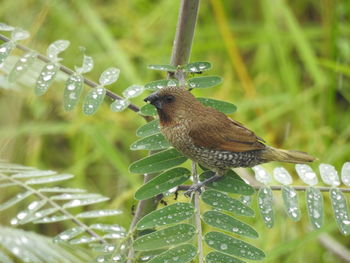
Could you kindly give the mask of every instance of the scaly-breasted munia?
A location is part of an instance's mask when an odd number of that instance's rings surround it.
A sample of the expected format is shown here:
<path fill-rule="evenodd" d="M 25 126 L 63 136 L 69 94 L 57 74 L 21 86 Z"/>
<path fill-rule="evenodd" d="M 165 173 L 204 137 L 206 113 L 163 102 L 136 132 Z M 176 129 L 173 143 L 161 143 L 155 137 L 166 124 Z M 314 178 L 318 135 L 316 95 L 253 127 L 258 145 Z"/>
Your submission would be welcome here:
<path fill-rule="evenodd" d="M 212 178 L 211 182 L 225 173 L 229 168 L 240 167 L 251 167 L 261 163 L 276 161 L 294 163 L 300 163 L 313 162 L 315 158 L 303 152 L 278 149 L 265 145 L 264 140 L 257 136 L 251 131 L 238 122 L 229 118 L 224 114 L 210 107 L 205 106 L 194 97 L 189 91 L 184 88 L 178 87 L 166 87 L 152 94 L 145 99 L 156 107 L 159 116 L 161 132 L 172 145 L 180 152 L 189 158 L 210 169 L 217 173 L 216 178 Z"/>

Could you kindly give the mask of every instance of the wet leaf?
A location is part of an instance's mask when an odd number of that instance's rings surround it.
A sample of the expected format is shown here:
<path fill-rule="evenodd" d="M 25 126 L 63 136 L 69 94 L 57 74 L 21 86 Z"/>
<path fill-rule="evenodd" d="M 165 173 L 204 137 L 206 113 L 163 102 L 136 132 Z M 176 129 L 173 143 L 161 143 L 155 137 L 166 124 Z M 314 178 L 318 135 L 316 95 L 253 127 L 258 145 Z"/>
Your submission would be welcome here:
<path fill-rule="evenodd" d="M 116 99 L 110 106 L 111 111 L 114 112 L 120 112 L 124 110 L 130 105 L 130 101 L 129 101 L 126 99 Z"/>
<path fill-rule="evenodd" d="M 85 228 L 77 226 L 79 227 L 74 227 L 67 230 L 66 230 L 55 237 L 53 239 L 54 242 L 66 242 L 71 239 L 79 235 L 84 232 L 86 231 L 83 229 Z"/>
<path fill-rule="evenodd" d="M 177 69 L 177 67 L 172 65 L 166 64 L 150 64 L 152 65 L 148 65 L 148 69 L 162 71 L 175 72 Z"/>
<path fill-rule="evenodd" d="M 253 216 L 255 211 L 238 200 L 232 198 L 227 195 L 227 194 L 213 190 L 206 190 L 206 191 L 202 193 L 201 197 L 203 201 L 207 204 L 216 208 L 225 210 L 229 212 L 231 212 L 237 215 L 249 216 Z"/>
<path fill-rule="evenodd" d="M 143 93 L 144 90 L 144 86 L 140 85 L 132 85 L 130 86 L 126 89 L 122 93 L 124 97 L 128 99 L 129 98 L 133 98 L 138 96 Z"/>
<path fill-rule="evenodd" d="M 16 204 L 33 194 L 34 193 L 30 191 L 26 191 L 18 194 L 10 199 L 0 204 L 0 211 L 2 211 Z"/>
<path fill-rule="evenodd" d="M 203 219 L 205 223 L 212 226 L 235 234 L 252 238 L 256 238 L 259 236 L 257 232 L 250 226 L 230 216 L 217 211 L 208 211 L 203 214 Z"/>
<path fill-rule="evenodd" d="M 153 173 L 161 171 L 178 165 L 181 164 L 187 160 L 188 159 L 174 149 L 172 148 L 171 148 L 144 158 L 135 162 L 131 164 L 129 168 L 130 172 L 135 173 Z"/>
<path fill-rule="evenodd" d="M 197 254 L 197 248 L 192 245 L 188 244 L 184 244 L 176 247 L 172 248 L 161 254 L 151 260 L 147 262 L 151 263 L 186 263 L 191 261 Z"/>
<path fill-rule="evenodd" d="M 229 171 L 225 176 L 214 182 L 206 184 L 207 187 L 217 190 L 226 192 L 239 194 L 250 195 L 254 194 L 255 192 L 254 188 L 249 185 L 243 181 L 241 180 L 236 179 L 233 171 Z M 200 175 L 200 180 L 203 181 L 215 175 L 215 173 L 211 171 L 206 171 Z"/>
<path fill-rule="evenodd" d="M 245 263 L 245 262 L 233 257 L 226 254 L 224 254 L 220 252 L 215 251 L 213 252 L 208 253 L 205 259 L 206 261 L 204 262 L 209 263 Z"/>
<path fill-rule="evenodd" d="M 178 223 L 192 216 L 194 212 L 193 204 L 189 203 L 183 203 L 179 202 L 165 207 L 152 212 L 143 217 L 137 224 L 137 229 L 140 230 L 148 228 L 158 227 L 169 224 L 173 224 Z"/>
<path fill-rule="evenodd" d="M 187 224 L 180 224 L 173 226 L 160 230 L 151 233 L 146 235 L 142 236 L 135 240 L 133 245 L 135 250 L 139 251 L 148 250 L 152 250 L 175 245 L 185 242 L 189 240 L 194 236 L 195 232 L 195 227 L 191 225 Z"/>
<path fill-rule="evenodd" d="M 66 40 L 58 40 L 49 45 L 49 46 L 47 50 L 47 54 L 49 58 L 55 62 L 58 60 L 58 54 L 62 52 L 66 49 L 67 49 L 70 44 L 70 42 Z"/>
<path fill-rule="evenodd" d="M 37 54 L 37 53 L 33 51 L 31 52 L 26 53 L 21 57 L 20 57 L 10 72 L 8 78 L 9 82 L 13 83 L 14 82 L 19 79 L 22 75 L 26 73 L 28 69 L 32 66 L 35 61 Z"/>
<path fill-rule="evenodd" d="M 150 198 L 171 189 L 183 183 L 190 178 L 190 172 L 187 168 L 177 167 L 164 172 L 148 182 L 140 187 L 135 194 L 135 198 L 138 200 L 142 200 Z"/>
<path fill-rule="evenodd" d="M 86 96 L 84 100 L 83 109 L 84 114 L 89 115 L 91 115 L 95 113 L 98 109 L 102 103 L 106 93 L 106 90 L 102 87 L 98 87 L 91 89 Z"/>
<path fill-rule="evenodd" d="M 117 81 L 118 77 L 119 79 L 120 70 L 116 68 L 107 68 L 101 75 L 99 81 L 100 85 L 102 86 L 109 85 Z"/>
<path fill-rule="evenodd" d="M 203 76 L 205 77 L 200 77 L 192 78 L 187 80 L 188 87 L 192 89 L 197 88 L 208 88 L 216 86 L 222 83 L 222 78 L 218 76 Z"/>
<path fill-rule="evenodd" d="M 308 187 L 306 191 L 306 198 L 307 210 L 309 217 L 310 221 L 312 224 L 314 229 L 318 229 L 322 227 L 323 226 L 324 212 L 324 205 L 323 198 L 322 194 L 319 189 L 314 188 L 312 187 Z"/>
<path fill-rule="evenodd" d="M 286 212 L 289 218 L 291 218 L 294 222 L 299 221 L 301 216 L 300 210 L 298 202 L 298 196 L 296 191 L 293 187 L 289 186 L 283 186 L 282 189 L 282 195 Z"/>
<path fill-rule="evenodd" d="M 47 91 L 50 86 L 54 80 L 57 73 L 59 69 L 59 65 L 55 63 L 47 63 L 43 68 L 36 82 L 35 91 L 35 95 L 40 96 L 44 95 Z"/>
<path fill-rule="evenodd" d="M 75 69 L 76 71 L 79 75 L 82 74 L 90 72 L 93 69 L 94 65 L 93 57 L 84 55 L 83 60 L 82 67 L 76 67 Z"/>
<path fill-rule="evenodd" d="M 197 98 L 202 104 L 206 106 L 211 107 L 223 113 L 228 114 L 235 112 L 237 109 L 237 108 L 234 104 L 223 101 L 213 99 L 205 98 Z"/>
<path fill-rule="evenodd" d="M 96 210 L 79 213 L 79 214 L 75 216 L 78 218 L 93 218 L 102 217 L 118 215 L 122 213 L 120 210 L 112 209 L 105 209 L 101 210 Z"/>
<path fill-rule="evenodd" d="M 45 177 L 35 178 L 27 180 L 26 183 L 28 185 L 32 185 L 43 184 L 56 182 L 63 181 L 70 179 L 74 177 L 74 175 L 68 174 L 60 174 L 62 175 L 57 175 Z"/>
<path fill-rule="evenodd" d="M 157 115 L 157 111 L 155 107 L 151 104 L 147 104 L 143 106 L 140 109 L 140 114 L 144 116 L 153 116 Z"/>
<path fill-rule="evenodd" d="M 159 121 L 158 119 L 155 119 L 138 128 L 136 132 L 136 135 L 139 137 L 144 137 L 152 135 L 160 132 Z"/>
<path fill-rule="evenodd" d="M 15 46 L 15 43 L 10 41 L 11 42 L 6 42 L 0 45 L 0 68 L 4 62 L 8 57 Z"/>
<path fill-rule="evenodd" d="M 346 236 L 350 234 L 350 218 L 348 209 L 348 205 L 345 197 L 341 190 L 334 188 L 333 187 L 330 191 L 330 196 L 334 214 L 336 221 L 336 222 L 341 233 Z"/>
<path fill-rule="evenodd" d="M 266 187 L 261 187 L 258 193 L 258 204 L 260 212 L 265 224 L 268 228 L 272 228 L 274 224 L 274 220 L 273 203 L 273 196 L 272 191 L 270 187 L 264 186 Z"/>
<path fill-rule="evenodd" d="M 183 69 L 186 72 L 193 73 L 197 73 L 209 70 L 211 69 L 211 64 L 208 62 L 192 62 L 194 63 L 190 63 L 184 66 Z"/>
<path fill-rule="evenodd" d="M 240 240 L 222 233 L 218 232 L 209 232 L 203 237 L 208 246 L 220 252 L 253 260 L 261 260 L 265 258 L 265 253 L 261 250 L 252 245 Z"/>
<path fill-rule="evenodd" d="M 63 99 L 64 105 L 64 109 L 68 111 L 72 110 L 76 105 L 81 94 L 83 89 L 83 84 L 84 78 L 76 73 L 74 73 L 67 79 L 64 91 L 64 95 Z"/>
<path fill-rule="evenodd" d="M 156 91 L 169 86 L 178 86 L 179 84 L 178 80 L 174 79 L 164 79 L 162 80 L 158 80 L 151 82 L 150 82 L 145 85 L 145 89 L 153 91 Z"/>
<path fill-rule="evenodd" d="M 131 143 L 130 149 L 133 150 L 157 150 L 166 149 L 170 147 L 170 144 L 161 133 L 157 133 L 143 138 L 138 140 L 132 144 Z"/>

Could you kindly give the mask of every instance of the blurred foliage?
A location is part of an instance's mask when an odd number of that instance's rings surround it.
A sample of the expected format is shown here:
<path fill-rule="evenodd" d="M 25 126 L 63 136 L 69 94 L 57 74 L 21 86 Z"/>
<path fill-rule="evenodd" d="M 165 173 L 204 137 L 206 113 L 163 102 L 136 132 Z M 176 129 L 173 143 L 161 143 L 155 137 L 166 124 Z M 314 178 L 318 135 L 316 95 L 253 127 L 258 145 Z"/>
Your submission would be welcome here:
<path fill-rule="evenodd" d="M 238 111 L 230 116 L 246 125 L 273 146 L 306 151 L 315 156 L 322 162 L 330 162 L 339 169 L 343 162 L 350 160 L 350 148 L 348 144 L 350 136 L 349 42 L 350 32 L 350 2 L 325 0 L 318 1 L 304 0 L 293 1 L 267 0 L 258 1 L 202 0 L 192 53 L 191 61 L 209 61 L 213 66 L 211 74 L 222 76 L 224 80 L 221 86 L 212 89 L 194 90 L 196 96 L 224 99 L 237 105 Z M 107 102 L 93 117 L 82 115 L 81 106 L 72 112 L 64 112 L 62 98 L 64 82 L 56 82 L 44 97 L 34 97 L 33 88 L 23 86 L 20 90 L 0 89 L 0 158 L 26 165 L 76 174 L 76 178 L 69 185 L 112 197 L 111 208 L 119 208 L 126 212 L 115 220 L 127 228 L 132 217 L 130 208 L 136 204 L 133 195 L 142 182 L 142 177 L 128 172 L 129 164 L 147 153 L 129 151 L 129 145 L 136 140 L 135 130 L 145 121 L 133 112 L 112 113 Z M 63 64 L 71 68 L 81 64 L 82 56 L 78 46 L 86 46 L 86 53 L 95 59 L 95 69 L 86 76 L 96 81 L 103 70 L 111 66 L 121 68 L 120 80 L 110 88 L 118 94 L 132 84 L 143 84 L 165 77 L 161 73 L 147 69 L 148 64 L 169 64 L 176 23 L 179 1 L 161 0 L 104 1 L 66 0 L 1 0 L 0 20 L 10 25 L 21 27 L 31 32 L 31 38 L 23 43 L 43 54 L 50 43 L 58 39 L 67 39 L 71 41 L 71 47 L 62 54 Z M 298 223 L 287 220 L 282 211 L 278 211 L 274 229 L 266 229 L 260 218 L 251 219 L 251 223 L 261 236 L 255 244 L 267 252 L 268 258 L 263 262 L 305 262 L 305 258 L 310 258 L 314 262 L 341 262 L 321 246 L 317 239 L 322 232 L 329 232 L 345 245 L 350 247 L 350 240 L 339 235 L 333 219 L 326 221 L 326 226 L 319 231 L 309 231 L 306 214 L 304 209 L 302 221 Z M 28 227 L 46 235 L 53 235 L 66 226 L 34 226 Z M 7 224 L 16 211 L 12 210 L 0 218 L 0 224 Z M 7 200 L 12 192 L 1 192 L 0 200 Z M 143 105 L 141 96 L 133 101 L 139 105 Z M 283 202 L 277 192 L 278 202 Z"/>

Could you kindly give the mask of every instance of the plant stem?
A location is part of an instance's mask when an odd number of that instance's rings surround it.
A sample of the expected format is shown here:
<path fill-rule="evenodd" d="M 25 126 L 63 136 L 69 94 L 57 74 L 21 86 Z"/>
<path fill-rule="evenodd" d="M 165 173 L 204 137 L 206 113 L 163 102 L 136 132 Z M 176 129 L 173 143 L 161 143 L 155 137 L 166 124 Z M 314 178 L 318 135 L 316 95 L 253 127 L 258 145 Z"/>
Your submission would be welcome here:
<path fill-rule="evenodd" d="M 198 12 L 199 0 L 182 0 L 180 9 L 176 31 L 175 38 L 173 46 L 171 60 L 171 64 L 176 66 L 181 65 L 188 63 L 190 55 L 194 33 L 197 17 Z M 150 198 L 152 199 L 143 200 L 138 203 L 135 215 L 130 226 L 130 230 L 134 229 L 138 221 L 145 215 L 151 212 L 156 209 L 157 203 L 156 198 Z M 134 252 L 133 248 L 130 248 L 128 255 L 127 263 L 132 263 L 134 259 Z M 144 184 L 153 178 L 158 175 L 154 174 L 146 176 L 145 175 Z M 182 76 L 175 76 L 176 78 L 181 79 L 183 78 L 183 74 Z M 168 77 L 171 77 L 170 73 Z"/>
<path fill-rule="evenodd" d="M 305 191 L 311 186 L 291 186 L 297 191 Z M 181 185 L 177 187 L 178 192 L 179 191 L 185 191 L 189 190 L 191 186 L 187 185 Z M 276 185 L 270 185 L 272 186 L 267 185 L 274 191 L 281 191 L 283 187 L 284 186 Z M 331 187 L 315 187 L 313 188 L 317 189 L 322 192 L 328 192 L 333 188 Z M 335 188 L 345 193 L 350 193 L 350 188 Z M 260 185 L 251 185 L 254 189 L 259 190 L 262 186 Z"/>
<path fill-rule="evenodd" d="M 177 27 L 172 51 L 171 64 L 175 66 L 187 64 L 189 60 L 190 56 L 193 39 L 197 18 L 199 4 L 199 0 L 182 0 L 179 14 Z"/>
<path fill-rule="evenodd" d="M 199 199 L 200 193 L 197 191 L 195 191 L 193 196 L 194 200 L 195 214 L 195 222 L 197 233 L 198 256 L 199 262 L 200 263 L 204 263 L 203 247 L 201 219 L 200 212 L 200 204 Z M 196 162 L 192 161 L 192 171 L 193 181 L 194 185 L 199 183 L 199 179 L 196 167 Z"/>

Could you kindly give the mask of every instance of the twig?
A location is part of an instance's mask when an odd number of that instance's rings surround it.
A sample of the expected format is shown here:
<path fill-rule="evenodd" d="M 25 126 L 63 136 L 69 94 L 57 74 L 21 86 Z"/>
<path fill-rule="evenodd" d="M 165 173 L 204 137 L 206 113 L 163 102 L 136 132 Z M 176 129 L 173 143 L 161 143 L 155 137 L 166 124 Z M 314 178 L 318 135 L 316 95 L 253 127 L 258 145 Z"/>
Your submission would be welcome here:
<path fill-rule="evenodd" d="M 185 191 L 189 190 L 191 186 L 189 185 L 181 185 L 177 187 L 177 191 Z M 291 186 L 297 191 L 305 191 L 311 186 Z M 281 191 L 283 187 L 284 186 L 274 185 L 270 185 L 272 186 L 268 186 L 274 191 Z M 329 192 L 331 188 L 332 187 L 313 187 L 323 192 Z M 350 193 L 350 188 L 336 188 L 339 190 L 345 193 Z M 258 190 L 263 186 L 259 185 L 252 185 L 253 188 L 257 190 Z"/>
<path fill-rule="evenodd" d="M 123 99 L 123 98 L 109 90 L 106 90 L 106 96 L 107 96 L 115 100 L 119 100 Z M 75 72 L 66 66 L 60 65 L 60 71 L 64 72 L 65 74 L 70 75 L 74 74 Z M 98 86 L 99 85 L 95 82 L 90 80 L 84 77 L 84 83 L 88 86 L 92 88 L 94 88 Z M 38 53 L 37 56 L 38 59 L 46 63 L 50 63 L 51 61 L 48 57 Z M 25 52 L 29 52 L 33 51 L 33 50 L 25 46 L 18 44 L 16 44 L 16 48 L 17 48 Z M 131 110 L 135 112 L 139 112 L 140 108 L 133 104 L 131 104 L 127 107 Z M 0 35 L 0 39 L 6 42 L 12 41 L 10 39 L 5 36 L 1 34 Z M 150 117 L 146 116 L 141 116 L 144 118 L 149 121 Z"/>
<path fill-rule="evenodd" d="M 195 210 L 195 223 L 197 232 L 197 236 L 198 252 L 199 263 L 204 263 L 203 247 L 201 219 L 200 212 L 200 203 L 199 199 L 200 193 L 197 191 L 195 191 L 193 197 L 194 204 Z M 196 167 L 196 162 L 192 161 L 192 171 L 193 181 L 194 185 L 199 183 L 199 178 Z"/>
<path fill-rule="evenodd" d="M 328 234 L 323 234 L 318 238 L 320 243 L 327 249 L 337 256 L 338 257 L 345 262 L 350 263 L 350 251 L 344 246 L 338 242 Z"/>

